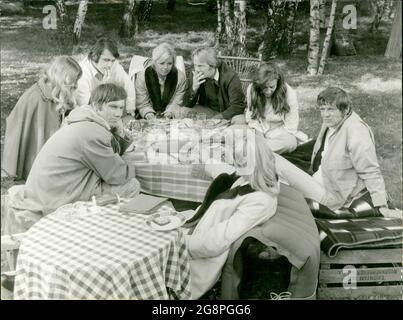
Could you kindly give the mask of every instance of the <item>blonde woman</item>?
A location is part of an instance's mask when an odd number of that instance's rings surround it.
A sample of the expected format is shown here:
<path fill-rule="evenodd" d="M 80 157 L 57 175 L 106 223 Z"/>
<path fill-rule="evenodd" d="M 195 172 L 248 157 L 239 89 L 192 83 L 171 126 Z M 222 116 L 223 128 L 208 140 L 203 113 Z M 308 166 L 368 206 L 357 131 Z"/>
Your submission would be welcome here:
<path fill-rule="evenodd" d="M 178 117 L 180 108 L 183 106 L 183 101 L 186 88 L 186 78 L 184 74 L 175 67 L 176 55 L 173 47 L 167 43 L 162 43 L 155 48 L 152 53 L 152 64 L 143 71 L 137 76 L 135 84 L 136 88 L 136 105 L 141 117 L 147 119 L 152 119 L 159 115 L 163 115 L 169 118 Z"/>
<path fill-rule="evenodd" d="M 34 160 L 41 148 L 53 133 L 58 130 L 66 113 L 75 107 L 74 92 L 77 86 L 77 82 L 82 74 L 81 68 L 73 58 L 66 56 L 60 56 L 55 58 L 42 74 L 39 80 L 22 95 L 6 120 L 6 128 L 2 168 L 8 175 L 17 179 L 26 179 L 29 173 Z"/>
<path fill-rule="evenodd" d="M 243 162 L 246 166 L 235 168 L 218 164 L 206 165 L 206 170 L 214 179 L 201 206 L 197 210 L 195 216 L 188 221 L 188 225 L 194 222 L 199 221 L 191 235 L 187 236 L 187 246 L 191 258 L 192 298 L 198 299 L 214 285 L 220 276 L 222 268 L 227 258 L 231 244 L 249 230 L 271 218 L 277 210 L 277 196 L 279 192 L 279 184 L 275 167 L 275 159 L 272 151 L 267 146 L 263 138 L 253 135 L 252 141 L 245 141 L 244 145 L 247 151 L 248 162 L 243 161 L 242 156 L 236 163 Z"/>

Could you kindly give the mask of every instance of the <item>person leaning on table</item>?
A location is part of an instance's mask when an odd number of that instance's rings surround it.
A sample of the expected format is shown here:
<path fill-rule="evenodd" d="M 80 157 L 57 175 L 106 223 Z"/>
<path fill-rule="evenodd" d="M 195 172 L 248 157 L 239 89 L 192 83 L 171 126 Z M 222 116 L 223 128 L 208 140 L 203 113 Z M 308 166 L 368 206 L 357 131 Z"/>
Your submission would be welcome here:
<path fill-rule="evenodd" d="M 235 168 L 224 164 L 206 164 L 206 173 L 214 178 L 204 201 L 196 211 L 195 215 L 184 227 L 191 227 L 195 221 L 199 221 L 191 234 L 186 236 L 187 246 L 190 256 L 191 284 L 192 298 L 196 300 L 214 286 L 220 275 L 228 255 L 231 244 L 244 234 L 254 227 L 267 221 L 277 212 L 277 197 L 280 187 L 276 171 L 274 154 L 266 144 L 263 137 L 254 135 L 254 139 L 247 139 L 244 143 L 244 148 L 247 152 L 248 162 L 246 167 Z M 243 157 L 236 157 L 242 162 Z"/>
<path fill-rule="evenodd" d="M 373 134 L 369 126 L 352 110 L 351 103 L 347 94 L 344 90 L 336 87 L 329 87 L 318 94 L 317 103 L 322 119 L 322 125 L 316 141 L 313 147 L 309 172 L 312 177 L 296 167 L 280 156 L 278 163 L 282 166 L 279 175 L 284 174 L 291 181 L 303 189 L 309 189 L 311 193 L 319 193 L 325 191 L 333 196 L 324 199 L 320 204 L 315 201 L 308 201 L 314 216 L 318 218 L 347 218 L 352 217 L 387 216 L 392 213 L 388 208 L 387 194 L 384 181 L 376 155 L 375 142 Z"/>
<path fill-rule="evenodd" d="M 246 107 L 245 98 L 240 80 L 237 73 L 224 63 L 218 61 L 216 50 L 211 47 L 203 47 L 197 49 L 192 53 L 194 68 L 190 86 L 191 93 L 187 107 L 198 113 L 206 113 L 207 117 L 212 118 L 229 120 L 236 115 L 243 114 Z"/>
<path fill-rule="evenodd" d="M 135 178 L 135 168 L 123 160 L 121 155 L 124 151 L 115 136 L 111 131 L 111 127 L 117 127 L 121 119 L 127 96 L 124 89 L 114 84 L 105 83 L 99 86 L 92 92 L 90 105 L 77 108 L 72 111 L 66 119 L 67 125 L 63 127 L 50 138 L 39 153 L 34 163 L 25 185 L 9 200 L 13 211 L 14 221 L 8 221 L 12 233 L 25 231 L 40 218 L 52 212 L 63 205 L 77 201 L 90 201 L 93 195 L 116 194 L 123 197 L 131 197 L 137 194 L 139 190 L 139 183 Z M 116 134 L 122 135 L 123 127 Z"/>
<path fill-rule="evenodd" d="M 142 118 L 149 119 L 155 118 L 156 114 L 164 115 L 169 118 L 179 117 L 180 109 L 183 105 L 184 96 L 186 89 L 186 78 L 184 74 L 175 67 L 176 55 L 173 47 L 167 43 L 163 43 L 154 48 L 152 55 L 152 64 L 138 74 L 136 78 L 136 98 L 137 108 Z"/>
<path fill-rule="evenodd" d="M 135 111 L 135 89 L 128 75 L 122 66 L 117 60 L 120 56 L 115 41 L 106 37 L 101 37 L 95 43 L 88 54 L 79 64 L 82 68 L 83 74 L 77 85 L 76 98 L 78 106 L 88 105 L 92 91 L 100 84 L 113 82 L 124 88 L 127 92 L 127 96 L 125 108 L 127 113 L 134 115 Z"/>

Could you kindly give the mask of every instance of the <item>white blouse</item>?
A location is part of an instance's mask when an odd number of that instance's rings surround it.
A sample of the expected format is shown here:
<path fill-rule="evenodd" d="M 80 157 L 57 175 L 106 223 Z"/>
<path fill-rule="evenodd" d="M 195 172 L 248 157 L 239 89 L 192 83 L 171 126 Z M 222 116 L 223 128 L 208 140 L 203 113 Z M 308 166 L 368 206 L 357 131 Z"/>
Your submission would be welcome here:
<path fill-rule="evenodd" d="M 277 196 L 260 191 L 256 191 L 245 195 L 235 197 L 234 199 L 222 199 L 214 201 L 199 222 L 191 235 L 186 235 L 188 251 L 191 257 L 190 263 L 191 269 L 192 299 L 198 299 L 208 290 L 212 287 L 219 278 L 223 267 L 227 258 L 231 244 L 244 234 L 254 227 L 268 220 L 275 214 L 277 207 Z M 233 184 L 232 188 L 238 185 L 242 185 L 246 183 L 241 177 Z"/>
<path fill-rule="evenodd" d="M 285 84 L 287 88 L 286 98 L 288 103 L 290 107 L 290 111 L 286 114 L 275 114 L 271 102 L 267 101 L 265 108 L 265 119 L 252 119 L 251 116 L 252 113 L 250 109 L 251 107 L 251 90 L 252 84 L 247 87 L 247 107 L 245 113 L 245 117 L 249 127 L 258 131 L 262 133 L 267 137 L 273 131 L 278 128 L 284 128 L 288 132 L 294 135 L 296 135 L 298 131 L 299 117 L 297 96 L 296 92 L 292 87 L 287 84 Z"/>

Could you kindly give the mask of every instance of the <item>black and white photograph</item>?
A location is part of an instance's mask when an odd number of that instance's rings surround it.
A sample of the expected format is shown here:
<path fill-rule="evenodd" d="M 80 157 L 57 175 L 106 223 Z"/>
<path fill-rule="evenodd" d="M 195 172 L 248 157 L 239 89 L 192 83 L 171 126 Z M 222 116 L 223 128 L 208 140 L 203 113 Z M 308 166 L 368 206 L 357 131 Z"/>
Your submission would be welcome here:
<path fill-rule="evenodd" d="M 253 316 L 257 311 L 254 300 L 359 300 L 403 300 L 402 147 L 402 1 L 395 0 L 0 0 L 1 194 L 1 300 L 153 300 L 146 311 L 152 317 L 212 315 Z"/>

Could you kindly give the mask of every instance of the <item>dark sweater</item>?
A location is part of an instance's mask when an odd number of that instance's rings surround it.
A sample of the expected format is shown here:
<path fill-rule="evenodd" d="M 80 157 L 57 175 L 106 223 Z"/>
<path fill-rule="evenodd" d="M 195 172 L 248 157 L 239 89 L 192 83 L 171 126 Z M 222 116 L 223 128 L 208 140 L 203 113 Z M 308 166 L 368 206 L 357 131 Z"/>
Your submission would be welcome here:
<path fill-rule="evenodd" d="M 219 73 L 218 88 L 217 92 L 219 97 L 217 97 L 219 110 L 217 110 L 217 106 L 211 105 L 210 100 L 206 92 L 206 82 L 200 85 L 198 90 L 190 99 L 187 107 L 191 108 L 198 104 L 209 107 L 212 109 L 221 113 L 224 119 L 231 119 L 233 116 L 244 113 L 245 106 L 246 106 L 244 93 L 243 92 L 241 83 L 239 77 L 236 72 L 229 67 L 225 63 L 221 63 L 218 67 Z M 191 83 L 189 87 L 191 89 L 193 84 Z M 209 91 L 209 96 L 213 91 Z M 190 81 L 192 82 L 192 78 L 190 76 Z"/>

